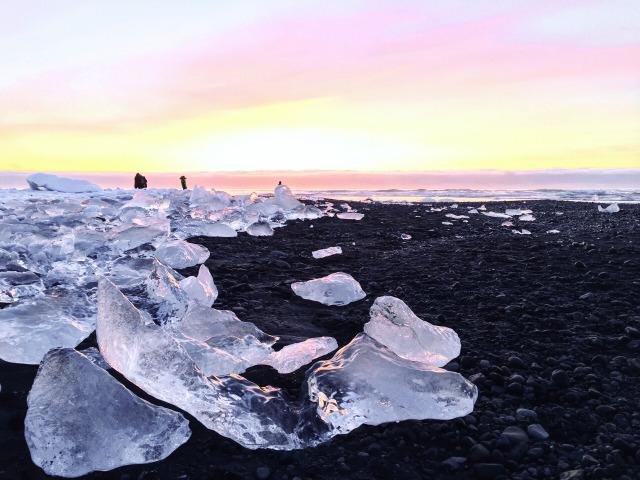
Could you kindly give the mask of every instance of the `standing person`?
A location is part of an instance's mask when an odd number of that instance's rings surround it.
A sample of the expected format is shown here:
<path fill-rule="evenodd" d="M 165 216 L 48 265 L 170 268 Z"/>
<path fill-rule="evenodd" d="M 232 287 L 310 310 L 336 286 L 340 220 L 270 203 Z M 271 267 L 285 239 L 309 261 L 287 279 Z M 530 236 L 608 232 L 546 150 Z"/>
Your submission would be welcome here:
<path fill-rule="evenodd" d="M 135 177 L 134 178 L 134 188 L 136 189 L 140 189 L 147 188 L 147 182 L 146 178 L 139 173 L 136 173 Z"/>
<path fill-rule="evenodd" d="M 183 191 L 187 189 L 186 178 L 184 175 L 180 177 L 180 180 Z"/>

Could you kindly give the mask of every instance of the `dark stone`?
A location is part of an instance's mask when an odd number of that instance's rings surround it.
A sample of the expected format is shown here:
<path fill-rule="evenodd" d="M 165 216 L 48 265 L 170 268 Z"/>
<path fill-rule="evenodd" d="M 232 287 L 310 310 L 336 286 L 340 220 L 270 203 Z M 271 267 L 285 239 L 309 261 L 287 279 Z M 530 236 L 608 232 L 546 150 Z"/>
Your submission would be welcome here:
<path fill-rule="evenodd" d="M 477 477 L 482 480 L 493 480 L 497 477 L 505 475 L 507 473 L 506 469 L 503 465 L 495 463 L 479 463 L 474 466 L 474 469 Z"/>

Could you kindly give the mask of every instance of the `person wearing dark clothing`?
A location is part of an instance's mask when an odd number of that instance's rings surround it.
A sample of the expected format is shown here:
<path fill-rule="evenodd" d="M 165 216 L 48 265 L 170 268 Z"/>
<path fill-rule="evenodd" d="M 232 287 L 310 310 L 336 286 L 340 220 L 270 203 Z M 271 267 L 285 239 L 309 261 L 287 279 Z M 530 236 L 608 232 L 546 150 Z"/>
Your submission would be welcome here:
<path fill-rule="evenodd" d="M 137 172 L 134 178 L 134 188 L 136 189 L 140 189 L 147 188 L 147 181 L 146 177 Z"/>
<path fill-rule="evenodd" d="M 184 175 L 180 177 L 180 180 L 183 191 L 187 189 L 186 178 Z"/>

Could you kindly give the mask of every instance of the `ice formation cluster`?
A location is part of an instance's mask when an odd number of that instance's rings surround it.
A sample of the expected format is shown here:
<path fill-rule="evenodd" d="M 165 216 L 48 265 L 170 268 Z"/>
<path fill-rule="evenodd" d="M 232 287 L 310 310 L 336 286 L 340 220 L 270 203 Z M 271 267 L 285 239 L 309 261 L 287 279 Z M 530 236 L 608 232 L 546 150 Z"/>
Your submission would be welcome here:
<path fill-rule="evenodd" d="M 232 311 L 214 308 L 218 293 L 211 271 L 202 264 L 195 276 L 184 277 L 175 270 L 204 263 L 210 252 L 185 240 L 193 236 L 267 235 L 290 219 L 313 219 L 324 215 L 320 209 L 300 203 L 283 184 L 278 186 L 273 197 L 232 196 L 199 188 L 189 191 L 97 191 L 69 194 L 47 191 L 9 191 L 0 205 L 0 297 L 0 357 L 9 362 L 41 364 L 28 399 L 24 434 L 34 462 L 49 474 L 68 477 L 163 459 L 190 438 L 189 422 L 181 413 L 149 403 L 134 394 L 108 372 L 114 370 L 153 398 L 182 410 L 210 429 L 249 449 L 264 448 L 286 450 L 312 447 L 364 424 L 372 425 L 409 419 L 452 419 L 472 412 L 478 389 L 459 374 L 441 368 L 460 353 L 460 340 L 453 330 L 423 321 L 400 299 L 381 296 L 374 301 L 364 331 L 330 358 L 313 363 L 307 370 L 299 398 L 293 398 L 277 388 L 255 384 L 241 375 L 250 366 L 267 365 L 286 375 L 338 350 L 335 338 L 317 337 L 281 346 L 278 337 L 265 332 L 252 323 L 243 321 Z M 326 277 L 292 284 L 294 293 L 334 308 L 367 296 L 355 279 L 339 271 Z M 94 328 L 99 349 L 73 350 Z"/>

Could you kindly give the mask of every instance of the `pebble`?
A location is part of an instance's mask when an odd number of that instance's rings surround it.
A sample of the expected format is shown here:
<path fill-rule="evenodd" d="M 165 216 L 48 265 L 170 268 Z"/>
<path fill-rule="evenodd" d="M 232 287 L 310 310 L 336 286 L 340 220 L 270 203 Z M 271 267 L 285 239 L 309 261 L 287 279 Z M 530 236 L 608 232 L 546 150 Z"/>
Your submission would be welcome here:
<path fill-rule="evenodd" d="M 545 440 L 549 438 L 548 432 L 539 424 L 532 424 L 527 427 L 527 432 L 530 438 L 534 440 Z"/>
<path fill-rule="evenodd" d="M 261 466 L 256 469 L 255 475 L 258 480 L 264 480 L 268 479 L 271 474 L 271 472 L 269 468 L 265 466 Z"/>

